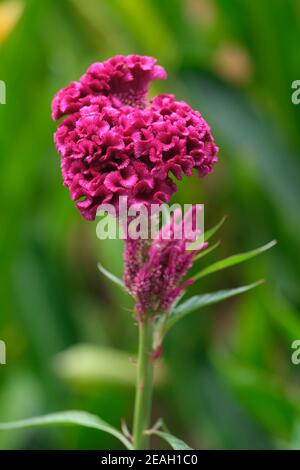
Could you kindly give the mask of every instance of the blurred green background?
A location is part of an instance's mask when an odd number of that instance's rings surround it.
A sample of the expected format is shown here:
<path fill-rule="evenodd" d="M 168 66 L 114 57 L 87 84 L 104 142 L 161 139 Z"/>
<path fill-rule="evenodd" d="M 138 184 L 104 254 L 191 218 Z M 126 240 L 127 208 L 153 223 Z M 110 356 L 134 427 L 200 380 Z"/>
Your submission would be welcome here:
<path fill-rule="evenodd" d="M 265 285 L 234 299 L 194 314 L 180 323 L 168 337 L 155 391 L 153 419 L 163 416 L 171 431 L 196 448 L 223 449 L 300 448 L 300 367 L 291 363 L 291 341 L 300 339 L 299 288 L 300 108 L 291 103 L 291 83 L 299 77 L 300 2 L 293 0 L 30 0 L 0 2 L 0 79 L 7 83 L 7 105 L 0 105 L 1 204 L 0 249 L 0 338 L 7 343 L 7 365 L 0 365 L 0 422 L 65 409 L 85 409 L 118 426 L 121 416 L 130 428 L 134 394 L 134 356 L 136 349 L 137 329 L 130 312 L 132 303 L 96 271 L 97 260 L 119 276 L 122 271 L 122 243 L 118 241 L 101 242 L 95 237 L 96 224 L 82 220 L 61 181 L 59 158 L 53 144 L 55 125 L 50 118 L 50 102 L 56 91 L 81 75 L 92 62 L 103 60 L 113 55 L 134 53 L 155 56 L 168 72 L 168 80 L 151 87 L 151 95 L 166 91 L 188 101 L 209 121 L 220 149 L 219 161 L 213 174 L 204 180 L 188 179 L 181 184 L 176 199 L 180 203 L 203 202 L 206 206 L 206 227 L 213 226 L 225 213 L 229 217 L 217 237 L 222 239 L 221 247 L 199 262 L 204 265 L 231 254 L 256 247 L 276 237 L 279 244 L 268 253 L 247 263 L 198 281 L 189 291 L 194 294 L 242 285 L 265 277 Z M 0 433 L 0 449 L 67 449 L 118 448 L 118 442 L 104 434 L 78 429 Z"/>

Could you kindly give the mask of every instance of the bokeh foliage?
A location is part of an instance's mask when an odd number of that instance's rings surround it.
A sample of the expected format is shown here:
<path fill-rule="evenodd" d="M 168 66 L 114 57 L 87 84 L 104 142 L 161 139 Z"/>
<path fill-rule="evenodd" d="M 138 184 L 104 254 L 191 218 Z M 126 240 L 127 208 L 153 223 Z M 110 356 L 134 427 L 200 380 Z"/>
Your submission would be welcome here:
<path fill-rule="evenodd" d="M 55 127 L 50 118 L 50 103 L 55 91 L 81 75 L 90 63 L 117 54 L 136 53 L 154 55 L 168 71 L 168 81 L 155 84 L 150 93 L 176 93 L 179 98 L 189 100 L 210 123 L 220 149 L 220 160 L 214 173 L 201 182 L 196 178 L 182 181 L 176 199 L 180 203 L 204 202 L 206 210 L 206 226 L 214 225 L 225 213 L 229 217 L 219 236 L 223 244 L 197 265 L 253 248 L 276 237 L 278 244 L 271 252 L 245 264 L 198 281 L 189 291 L 193 294 L 241 285 L 265 277 L 267 284 L 242 296 L 194 314 L 175 327 L 166 343 L 164 361 L 158 374 L 154 405 L 154 418 L 162 416 L 175 433 L 196 448 L 300 448 L 299 367 L 291 363 L 291 342 L 300 338 L 299 245 L 300 157 L 300 108 L 291 103 L 291 82 L 299 78 L 300 3 L 296 0 L 16 0 L 0 2 L 0 79 L 6 81 L 7 105 L 0 105 L 1 224 L 0 239 L 0 338 L 7 342 L 7 366 L 0 366 L 0 420 L 5 421 L 68 408 L 94 412 L 110 423 L 118 426 L 121 416 L 130 426 L 133 401 L 133 384 L 136 329 L 132 318 L 130 301 L 98 273 L 97 260 L 120 276 L 122 271 L 122 243 L 118 241 L 99 242 L 95 234 L 96 223 L 83 222 L 61 183 L 59 164 L 52 137 Z M 0 448 L 113 448 L 119 445 L 113 438 L 90 431 L 74 430 L 0 433 Z"/>

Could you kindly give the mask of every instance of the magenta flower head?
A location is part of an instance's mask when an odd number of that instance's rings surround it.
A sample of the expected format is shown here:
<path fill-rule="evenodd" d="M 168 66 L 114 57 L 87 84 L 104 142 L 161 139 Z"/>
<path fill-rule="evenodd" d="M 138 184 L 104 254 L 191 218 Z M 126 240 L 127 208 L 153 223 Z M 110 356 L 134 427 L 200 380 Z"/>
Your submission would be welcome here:
<path fill-rule="evenodd" d="M 156 64 L 156 60 L 150 57 L 132 56 L 115 56 L 105 62 L 92 64 L 87 71 L 80 79 L 58 92 L 52 103 L 52 115 L 55 120 L 65 116 L 59 124 L 55 137 L 55 143 L 60 154 L 63 180 L 82 215 L 88 220 L 95 219 L 98 206 L 105 203 L 111 203 L 117 208 L 119 196 L 128 196 L 128 204 L 143 204 L 148 205 L 168 202 L 177 188 L 172 176 L 180 180 L 183 174 L 191 176 L 194 168 L 201 177 L 211 172 L 216 161 L 218 149 L 215 144 L 208 125 L 201 115 L 184 102 L 176 101 L 173 95 L 158 96 L 147 104 L 146 97 L 149 85 L 153 79 L 166 79 L 165 70 Z"/>

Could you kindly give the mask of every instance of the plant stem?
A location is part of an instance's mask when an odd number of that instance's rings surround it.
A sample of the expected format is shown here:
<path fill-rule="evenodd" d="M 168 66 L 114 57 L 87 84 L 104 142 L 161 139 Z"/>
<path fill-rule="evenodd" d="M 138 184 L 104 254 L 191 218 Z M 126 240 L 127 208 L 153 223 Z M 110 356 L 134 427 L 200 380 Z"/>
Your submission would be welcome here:
<path fill-rule="evenodd" d="M 138 364 L 135 403 L 133 429 L 133 448 L 136 450 L 145 450 L 149 449 L 149 436 L 144 432 L 149 428 L 149 424 L 151 413 L 153 378 L 153 363 L 152 352 L 153 330 L 152 320 L 146 319 L 143 322 L 139 321 L 139 339 Z"/>

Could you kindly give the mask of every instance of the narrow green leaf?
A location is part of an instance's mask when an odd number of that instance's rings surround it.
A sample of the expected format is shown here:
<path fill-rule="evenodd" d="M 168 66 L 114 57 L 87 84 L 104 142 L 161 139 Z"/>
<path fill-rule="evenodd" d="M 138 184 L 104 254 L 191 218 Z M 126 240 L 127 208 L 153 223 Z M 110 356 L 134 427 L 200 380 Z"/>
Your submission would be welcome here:
<path fill-rule="evenodd" d="M 214 304 L 226 299 L 242 293 L 247 291 L 263 283 L 263 279 L 248 285 L 226 290 L 222 290 L 211 293 L 204 294 L 202 295 L 194 296 L 178 305 L 170 314 L 168 321 L 166 325 L 165 332 L 166 332 L 179 320 L 184 317 L 188 314 L 198 309 L 208 305 Z"/>
<path fill-rule="evenodd" d="M 227 217 L 228 216 L 224 216 L 217 224 L 210 229 L 205 232 L 204 235 L 204 240 L 207 241 L 215 234 L 224 223 Z"/>
<path fill-rule="evenodd" d="M 104 275 L 111 281 L 118 285 L 120 287 L 124 289 L 126 289 L 123 281 L 119 278 L 113 274 L 109 271 L 104 268 L 99 262 L 97 265 L 97 266 L 100 272 Z"/>
<path fill-rule="evenodd" d="M 5 423 L 0 423 L 0 430 L 9 430 L 27 428 L 37 428 L 53 426 L 81 426 L 96 429 L 110 434 L 117 438 L 121 442 L 122 442 L 127 449 L 132 449 L 132 446 L 128 439 L 119 431 L 95 415 L 81 411 L 65 411 L 27 419 Z"/>
<path fill-rule="evenodd" d="M 156 430 L 154 430 L 151 434 L 157 435 L 157 436 L 162 438 L 164 440 L 170 445 L 172 449 L 177 450 L 193 450 L 192 448 L 188 446 L 185 442 L 169 433 Z"/>
<path fill-rule="evenodd" d="M 194 261 L 198 260 L 198 259 L 202 258 L 213 251 L 220 245 L 220 241 L 219 241 L 215 243 L 215 244 L 200 252 L 198 254 L 194 259 Z"/>
<path fill-rule="evenodd" d="M 275 239 L 265 245 L 256 249 L 247 252 L 234 255 L 219 261 L 205 268 L 193 277 L 194 280 L 205 277 L 205 276 L 218 271 L 229 267 L 243 262 L 271 248 L 277 243 Z"/>

